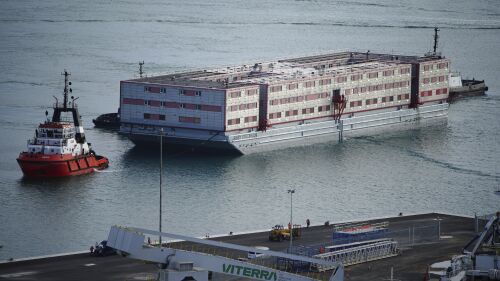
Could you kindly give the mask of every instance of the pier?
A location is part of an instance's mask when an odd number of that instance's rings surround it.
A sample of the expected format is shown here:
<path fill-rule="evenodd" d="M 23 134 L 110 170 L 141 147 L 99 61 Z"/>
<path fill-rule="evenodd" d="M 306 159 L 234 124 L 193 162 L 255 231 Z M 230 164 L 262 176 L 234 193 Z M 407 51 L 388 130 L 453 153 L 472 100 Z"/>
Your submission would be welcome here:
<path fill-rule="evenodd" d="M 449 259 L 452 255 L 459 254 L 467 243 L 475 234 L 474 218 L 436 213 L 427 214 L 408 215 L 353 222 L 354 223 L 383 223 L 388 222 L 388 229 L 387 236 L 398 242 L 398 255 L 394 256 L 356 264 L 345 267 L 345 280 L 376 280 L 389 279 L 392 269 L 395 279 L 402 280 L 422 280 L 429 264 Z M 44 258 L 5 262 L 0 263 L 0 280 L 155 280 L 158 270 L 157 265 L 126 258 L 117 255 L 105 257 L 93 257 L 86 253 L 63 255 Z M 267 231 L 251 233 L 229 235 L 208 239 L 246 246 L 263 246 L 276 251 L 286 251 L 290 244 L 286 241 L 278 242 L 269 241 Z M 339 224 L 332 224 L 326 225 L 322 223 L 308 228 L 303 227 L 300 239 L 294 238 L 294 246 L 299 247 L 312 247 L 320 245 L 333 245 L 332 238 L 333 229 Z M 194 246 L 186 242 L 176 242 L 169 246 L 181 248 Z M 227 276 L 220 274 L 212 274 L 212 280 L 228 280 Z M 246 253 L 231 252 L 230 255 L 240 255 L 242 259 L 246 258 Z M 200 251 L 207 250 L 200 247 Z"/>

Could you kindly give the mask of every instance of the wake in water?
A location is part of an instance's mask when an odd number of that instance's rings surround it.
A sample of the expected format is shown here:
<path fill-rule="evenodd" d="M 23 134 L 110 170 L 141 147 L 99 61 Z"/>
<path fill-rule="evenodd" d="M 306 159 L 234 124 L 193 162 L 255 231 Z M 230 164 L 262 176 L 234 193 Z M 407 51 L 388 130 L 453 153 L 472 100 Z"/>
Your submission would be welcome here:
<path fill-rule="evenodd" d="M 460 167 L 456 165 L 449 162 L 433 158 L 421 152 L 418 152 L 407 147 L 395 144 L 391 141 L 391 147 L 397 148 L 412 157 L 417 158 L 444 168 L 461 173 L 463 173 L 477 176 L 490 178 L 494 180 L 500 180 L 500 175 L 489 174 L 476 170 L 469 169 Z M 376 145 L 387 145 L 387 142 L 380 138 L 373 136 L 363 136 L 356 139 L 364 140 Z"/>
<path fill-rule="evenodd" d="M 311 26 L 352 27 L 375 28 L 419 29 L 432 29 L 438 26 L 442 29 L 467 30 L 500 30 L 500 25 L 493 23 L 486 22 L 482 23 L 436 23 L 426 24 L 422 23 L 408 24 L 388 24 L 368 22 L 340 22 L 325 21 L 315 22 L 309 21 L 299 22 L 293 21 L 289 22 L 285 21 L 263 21 L 259 22 L 233 21 L 209 21 L 202 19 L 198 20 L 162 19 L 149 19 L 142 20 L 128 19 L 106 20 L 102 19 L 86 20 L 75 19 L 55 20 L 50 19 L 28 20 L 5 19 L 0 21 L 5 23 L 12 22 L 25 22 L 34 23 L 38 22 L 55 23 L 140 23 L 155 23 L 178 24 L 199 24 L 204 25 L 208 24 L 213 25 L 242 25 L 246 26 L 253 25 L 296 25 Z"/>
<path fill-rule="evenodd" d="M 430 157 L 422 153 L 407 149 L 407 153 L 411 156 L 416 157 L 445 168 L 459 172 L 478 176 L 483 177 L 488 177 L 495 180 L 499 180 L 500 176 L 484 173 L 480 171 L 469 169 L 459 167 L 451 163 L 440 160 L 433 158 Z"/>
<path fill-rule="evenodd" d="M 99 173 L 118 173 L 123 171 L 123 169 L 111 170 L 110 169 L 100 170 L 94 168 L 94 172 Z"/>

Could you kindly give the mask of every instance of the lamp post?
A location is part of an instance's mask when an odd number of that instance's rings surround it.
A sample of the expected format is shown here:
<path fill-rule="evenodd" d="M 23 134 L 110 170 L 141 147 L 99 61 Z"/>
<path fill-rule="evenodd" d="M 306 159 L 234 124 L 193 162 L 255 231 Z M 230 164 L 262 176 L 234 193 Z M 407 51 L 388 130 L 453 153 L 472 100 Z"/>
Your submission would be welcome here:
<path fill-rule="evenodd" d="M 293 194 L 295 193 L 295 189 L 288 189 L 288 193 L 289 193 L 291 197 L 290 212 L 290 239 L 289 252 L 291 255 L 292 251 L 293 235 Z"/>
<path fill-rule="evenodd" d="M 159 239 L 160 249 L 162 249 L 162 238 L 161 234 L 162 230 L 162 188 L 163 168 L 163 128 L 161 128 L 160 131 L 160 171 L 159 192 L 159 233 L 160 231 Z"/>

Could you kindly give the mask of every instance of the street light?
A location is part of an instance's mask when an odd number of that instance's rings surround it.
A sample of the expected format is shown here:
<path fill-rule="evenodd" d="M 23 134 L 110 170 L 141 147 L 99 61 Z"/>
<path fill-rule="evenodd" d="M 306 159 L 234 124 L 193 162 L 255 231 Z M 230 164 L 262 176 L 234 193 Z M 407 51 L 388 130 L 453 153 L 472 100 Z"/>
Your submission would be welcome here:
<path fill-rule="evenodd" d="M 159 192 L 159 230 L 160 234 L 159 235 L 159 239 L 160 249 L 162 249 L 162 238 L 161 234 L 162 230 L 162 189 L 163 169 L 163 128 L 161 128 L 160 131 L 160 171 Z"/>
<path fill-rule="evenodd" d="M 288 193 L 289 193 L 291 197 L 290 212 L 290 239 L 289 252 L 291 255 L 292 251 L 293 235 L 293 198 L 293 196 L 294 192 L 295 194 L 295 189 L 288 189 Z"/>

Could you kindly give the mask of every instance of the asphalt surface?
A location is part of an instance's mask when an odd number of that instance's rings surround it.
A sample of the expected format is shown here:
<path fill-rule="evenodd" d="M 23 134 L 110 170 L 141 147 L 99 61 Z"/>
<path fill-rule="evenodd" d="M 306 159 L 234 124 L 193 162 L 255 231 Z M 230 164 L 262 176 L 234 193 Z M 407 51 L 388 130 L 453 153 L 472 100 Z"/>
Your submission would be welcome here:
<path fill-rule="evenodd" d="M 400 280 L 422 280 L 428 264 L 449 259 L 452 255 L 459 254 L 468 241 L 474 237 L 473 219 L 432 213 L 423 215 L 398 217 L 374 221 L 390 221 L 389 230 L 394 231 L 392 235 L 401 241 L 401 255 L 368 263 L 350 266 L 345 268 L 345 280 L 384 280 L 389 278 L 392 266 L 394 271 L 394 278 Z M 122 256 L 93 257 L 87 254 L 72 255 L 25 261 L 12 262 L 0 264 L 0 280 L 155 280 L 157 273 L 157 265 L 121 257 Z M 289 241 L 277 242 L 269 242 L 267 232 L 212 238 L 215 240 L 247 246 L 266 246 L 272 250 L 285 251 L 289 245 Z M 331 243 L 332 235 L 332 226 L 316 226 L 302 229 L 302 236 L 294 241 L 294 245 L 314 245 Z M 188 243 L 177 243 L 171 247 L 214 253 L 214 249 L 205 246 Z M 241 252 L 216 249 L 216 253 L 234 258 L 246 257 L 246 253 Z M 214 273 L 214 280 L 233 280 L 238 279 Z M 437 232 L 438 216 L 440 221 L 441 239 L 438 239 Z M 418 231 L 412 236 L 412 226 L 426 231 Z"/>

